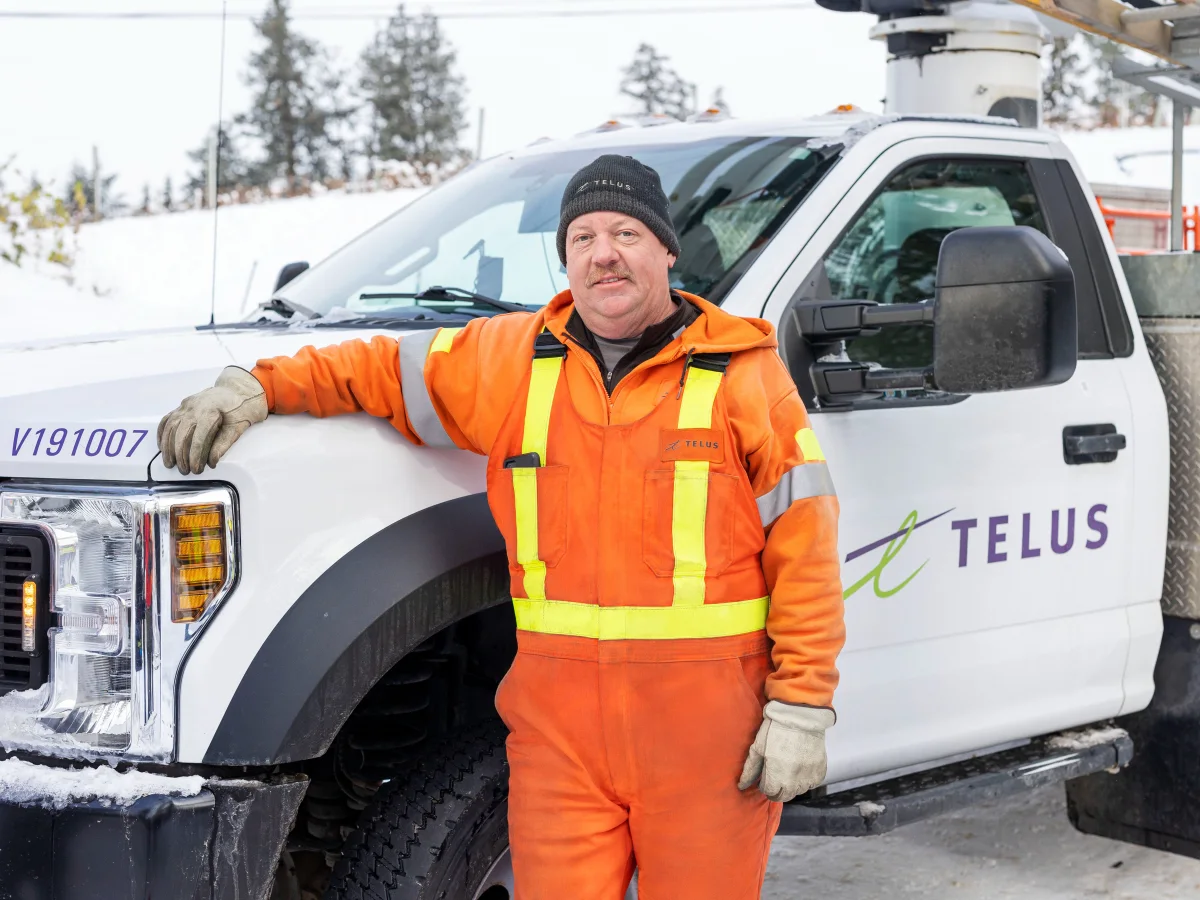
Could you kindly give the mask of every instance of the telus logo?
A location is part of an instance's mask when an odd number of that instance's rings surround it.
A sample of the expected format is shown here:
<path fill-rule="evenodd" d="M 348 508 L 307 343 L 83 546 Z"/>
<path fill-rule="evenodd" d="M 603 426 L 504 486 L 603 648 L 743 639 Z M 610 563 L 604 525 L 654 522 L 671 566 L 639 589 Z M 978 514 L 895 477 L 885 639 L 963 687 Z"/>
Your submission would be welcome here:
<path fill-rule="evenodd" d="M 1021 513 L 1020 559 L 1040 558 L 1045 548 L 1055 555 L 1066 554 L 1079 545 L 1093 551 L 1104 546 L 1109 536 L 1108 524 L 1100 517 L 1107 512 L 1107 504 L 1095 504 L 1087 511 L 1086 524 L 1089 533 L 1086 539 L 1081 533 L 1077 545 L 1077 509 L 1051 510 L 1048 522 L 1043 520 L 1035 526 L 1032 513 Z M 1015 530 L 1010 531 L 1010 516 L 997 514 L 986 519 L 986 563 L 998 563 L 1017 557 Z M 980 526 L 980 520 L 973 518 L 952 521 L 949 526 L 959 534 L 958 567 L 966 567 L 971 558 L 970 551 L 972 532 Z"/>

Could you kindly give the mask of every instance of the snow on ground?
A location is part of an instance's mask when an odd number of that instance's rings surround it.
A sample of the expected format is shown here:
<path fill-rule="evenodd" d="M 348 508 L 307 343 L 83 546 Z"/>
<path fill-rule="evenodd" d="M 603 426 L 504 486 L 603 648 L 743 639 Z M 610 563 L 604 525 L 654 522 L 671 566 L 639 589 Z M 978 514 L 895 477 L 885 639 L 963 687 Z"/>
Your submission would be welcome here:
<path fill-rule="evenodd" d="M 1171 128 L 1127 128 L 1061 132 L 1061 137 L 1079 163 L 1086 177 L 1091 183 L 1169 189 L 1171 185 Z M 1183 197 L 1186 205 L 1200 204 L 1200 125 L 1184 129 L 1184 174 Z"/>
<path fill-rule="evenodd" d="M 209 211 L 192 211 L 163 215 L 119 218 L 79 228 L 72 287 L 61 280 L 62 267 L 18 268 L 0 261 L 0 341 L 108 331 L 137 330 L 208 322 L 213 294 L 213 214 Z M 315 263 L 419 195 L 420 191 L 398 190 L 351 194 L 339 193 L 220 208 L 217 229 L 216 320 L 233 321 L 269 297 L 280 267 L 301 259 Z"/>
<path fill-rule="evenodd" d="M 1200 896 L 1200 861 L 1075 832 L 1067 819 L 1063 787 L 1049 786 L 1004 802 L 992 802 L 911 825 L 875 839 L 781 837 L 774 840 L 762 900 L 872 900 L 902 898 L 933 900 L 1090 900 L 1099 896 L 1125 900 L 1192 900 Z"/>
<path fill-rule="evenodd" d="M 132 770 L 121 773 L 108 766 L 102 765 L 95 768 L 69 769 L 44 766 L 10 758 L 0 762 L 0 796 L 5 802 L 62 809 L 73 803 L 96 800 L 106 805 L 126 805 L 140 798 L 153 795 L 196 796 L 203 788 L 206 780 L 200 776 L 172 777 Z"/>

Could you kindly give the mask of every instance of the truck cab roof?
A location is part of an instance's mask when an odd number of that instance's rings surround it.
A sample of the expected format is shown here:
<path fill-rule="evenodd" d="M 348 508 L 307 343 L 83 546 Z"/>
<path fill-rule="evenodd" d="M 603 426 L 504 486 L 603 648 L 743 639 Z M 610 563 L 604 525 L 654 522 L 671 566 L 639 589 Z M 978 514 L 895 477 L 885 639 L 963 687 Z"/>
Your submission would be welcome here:
<path fill-rule="evenodd" d="M 750 119 L 701 114 L 683 122 L 664 117 L 645 117 L 609 120 L 590 130 L 560 139 L 544 138 L 506 154 L 514 157 L 538 155 L 593 147 L 598 150 L 616 146 L 656 145 L 716 138 L 790 136 L 816 139 L 824 143 L 850 146 L 867 134 L 883 128 L 910 130 L 923 136 L 933 133 L 960 136 L 998 136 L 1010 139 L 1018 129 L 1022 139 L 1048 143 L 1059 140 L 1055 133 L 1047 130 L 1023 128 L 1011 119 L 987 116 L 909 115 L 867 113 L 857 107 L 819 115 Z"/>

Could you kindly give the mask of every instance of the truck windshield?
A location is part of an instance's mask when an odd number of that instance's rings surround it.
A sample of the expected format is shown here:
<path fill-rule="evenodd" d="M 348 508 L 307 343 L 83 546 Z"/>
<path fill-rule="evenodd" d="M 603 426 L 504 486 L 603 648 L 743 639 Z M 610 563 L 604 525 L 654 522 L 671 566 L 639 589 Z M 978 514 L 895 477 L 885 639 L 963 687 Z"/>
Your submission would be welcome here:
<path fill-rule="evenodd" d="M 557 257 L 556 236 L 561 195 L 574 172 L 606 151 L 631 155 L 659 171 L 683 252 L 671 273 L 672 286 L 719 302 L 754 257 L 834 162 L 837 148 L 807 149 L 804 137 L 724 137 L 682 143 L 579 150 L 499 158 L 474 166 L 390 217 L 278 292 L 277 297 L 320 314 L 394 315 L 412 306 L 453 308 L 468 305 L 487 315 L 498 310 L 468 301 L 410 296 L 436 285 L 457 288 L 497 300 L 537 307 L 567 287 L 566 274 Z"/>

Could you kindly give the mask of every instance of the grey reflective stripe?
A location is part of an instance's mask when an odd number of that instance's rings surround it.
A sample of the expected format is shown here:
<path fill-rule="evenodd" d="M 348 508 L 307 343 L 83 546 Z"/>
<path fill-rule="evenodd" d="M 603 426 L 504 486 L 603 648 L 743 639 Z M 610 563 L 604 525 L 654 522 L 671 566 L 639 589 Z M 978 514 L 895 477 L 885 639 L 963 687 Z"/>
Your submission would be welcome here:
<path fill-rule="evenodd" d="M 771 491 L 756 500 L 764 528 L 772 523 L 789 508 L 794 501 L 818 496 L 836 496 L 833 482 L 826 463 L 821 461 L 796 465 L 784 474 L 777 485 Z"/>
<path fill-rule="evenodd" d="M 434 408 L 425 383 L 424 369 L 430 346 L 439 332 L 439 328 L 428 331 L 406 335 L 399 340 L 399 356 L 402 393 L 408 418 L 415 431 L 425 445 L 437 447 L 452 447 L 456 446 L 442 424 Z"/>

